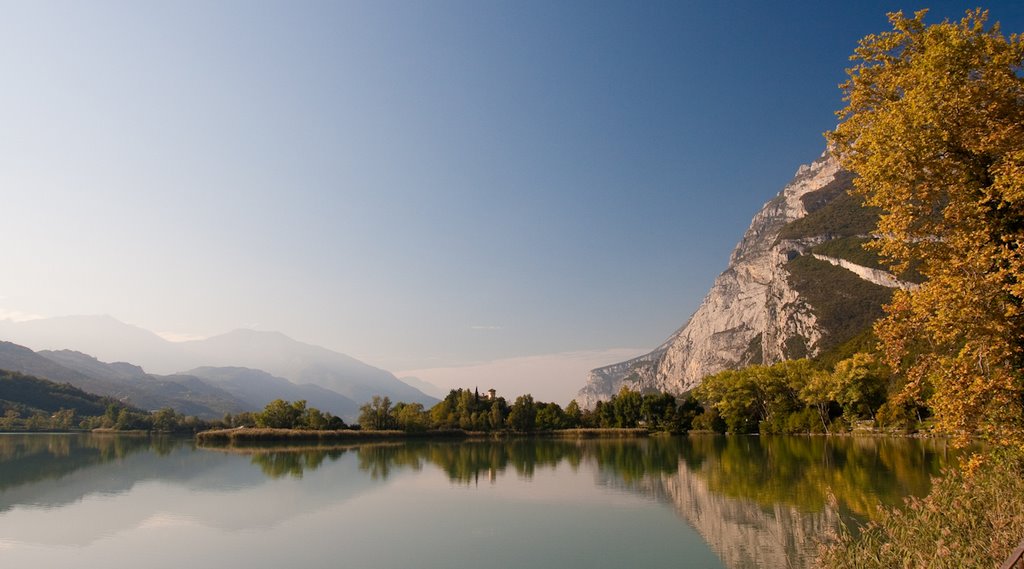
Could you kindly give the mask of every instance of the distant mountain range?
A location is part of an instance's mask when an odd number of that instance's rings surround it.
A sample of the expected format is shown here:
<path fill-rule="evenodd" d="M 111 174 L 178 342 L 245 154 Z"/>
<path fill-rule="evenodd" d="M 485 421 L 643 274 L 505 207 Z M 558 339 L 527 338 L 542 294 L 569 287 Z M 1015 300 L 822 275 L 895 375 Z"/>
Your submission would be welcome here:
<path fill-rule="evenodd" d="M 279 398 L 290 401 L 306 400 L 308 405 L 319 409 L 329 411 L 348 420 L 355 417 L 358 411 L 358 403 L 352 399 L 324 387 L 311 384 L 297 385 L 283 378 L 274 376 L 261 370 L 239 367 L 214 367 L 206 366 L 191 370 L 186 373 L 227 392 L 240 400 L 248 408 L 262 409 L 269 402 Z"/>
<path fill-rule="evenodd" d="M 153 333 L 106 316 L 74 316 L 20 322 L 0 321 L 0 351 L 0 368 L 74 385 L 91 393 L 113 397 L 145 409 L 171 407 L 178 411 L 206 418 L 219 418 L 225 413 L 260 409 L 273 399 L 306 399 L 308 404 L 352 421 L 359 405 L 375 395 L 388 396 L 394 401 L 418 402 L 430 407 L 439 400 L 397 379 L 393 374 L 332 350 L 299 342 L 277 332 L 238 330 L 203 340 L 172 343 Z"/>
<path fill-rule="evenodd" d="M 447 391 L 418 377 L 410 376 L 404 376 L 399 378 L 402 382 L 415 388 L 432 397 L 442 398 L 447 395 Z"/>

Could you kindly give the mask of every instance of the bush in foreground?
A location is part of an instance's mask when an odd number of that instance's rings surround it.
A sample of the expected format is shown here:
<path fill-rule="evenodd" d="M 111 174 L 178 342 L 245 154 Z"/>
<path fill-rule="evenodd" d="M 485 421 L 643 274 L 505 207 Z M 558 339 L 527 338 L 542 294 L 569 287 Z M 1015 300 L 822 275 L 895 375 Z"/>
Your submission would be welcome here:
<path fill-rule="evenodd" d="M 818 567 L 835 569 L 914 568 L 957 569 L 998 567 L 1024 538 L 1024 455 L 1004 452 L 982 458 L 974 457 L 962 469 L 948 471 L 943 477 L 935 480 L 931 491 L 925 498 L 908 500 L 904 508 L 882 508 L 878 519 L 868 524 L 856 538 L 846 530 L 831 544 L 823 547 L 817 563 Z"/>

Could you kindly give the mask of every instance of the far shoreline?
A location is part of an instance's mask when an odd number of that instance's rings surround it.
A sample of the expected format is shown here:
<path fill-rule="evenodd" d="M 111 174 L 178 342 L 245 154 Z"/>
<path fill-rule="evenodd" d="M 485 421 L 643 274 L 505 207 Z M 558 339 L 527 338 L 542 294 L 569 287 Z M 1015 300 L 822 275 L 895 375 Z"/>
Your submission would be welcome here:
<path fill-rule="evenodd" d="M 348 442 L 401 440 L 500 440 L 514 438 L 557 438 L 578 439 L 601 438 L 641 438 L 650 436 L 649 430 L 642 428 L 583 428 L 525 432 L 503 431 L 468 431 L 459 429 L 432 430 L 416 432 L 409 432 L 397 430 L 339 430 L 329 431 L 294 429 L 244 428 L 201 431 L 195 435 L 197 443 L 216 445 L 226 444 L 292 441 L 299 442 L 330 442 L 339 441 Z"/>

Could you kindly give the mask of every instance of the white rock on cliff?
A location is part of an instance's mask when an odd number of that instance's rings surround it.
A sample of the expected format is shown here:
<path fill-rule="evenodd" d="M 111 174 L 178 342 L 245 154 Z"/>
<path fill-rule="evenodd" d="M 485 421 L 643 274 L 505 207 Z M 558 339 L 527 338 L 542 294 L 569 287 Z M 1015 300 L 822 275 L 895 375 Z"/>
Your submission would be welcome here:
<path fill-rule="evenodd" d="M 600 400 L 607 400 L 624 385 L 641 390 L 651 389 L 679 393 L 692 389 L 707 375 L 747 364 L 756 359 L 770 364 L 785 359 L 787 344 L 796 340 L 804 343 L 807 353 L 814 354 L 821 332 L 809 307 L 789 285 L 785 263 L 795 254 L 802 254 L 822 239 L 778 240 L 779 232 L 784 226 L 806 215 L 802 197 L 831 183 L 840 171 L 838 162 L 829 156 L 824 155 L 810 165 L 801 166 L 792 181 L 754 216 L 750 226 L 733 252 L 727 268 L 717 279 L 699 307 L 686 324 L 652 352 L 628 361 L 592 370 L 587 385 L 580 390 L 577 400 L 584 407 L 591 408 Z"/>

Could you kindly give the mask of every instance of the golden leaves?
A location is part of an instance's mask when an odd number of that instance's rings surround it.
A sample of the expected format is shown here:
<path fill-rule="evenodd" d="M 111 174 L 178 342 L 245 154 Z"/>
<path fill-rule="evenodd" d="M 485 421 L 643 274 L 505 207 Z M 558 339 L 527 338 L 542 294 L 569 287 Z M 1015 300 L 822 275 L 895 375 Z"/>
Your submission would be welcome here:
<path fill-rule="evenodd" d="M 897 292 L 876 329 L 888 362 L 907 375 L 907 395 L 926 396 L 947 431 L 988 433 L 998 440 L 1007 438 L 999 433 L 1021 433 L 1024 422 L 1024 320 L 1024 98 L 1024 82 L 1019 75 L 1024 61 L 1024 43 L 1019 36 L 1004 37 L 997 26 L 987 26 L 987 11 L 971 10 L 959 22 L 925 25 L 925 11 L 908 18 L 901 13 L 889 14 L 893 30 L 865 37 L 857 47 L 843 89 L 847 106 L 837 114 L 844 120 L 827 138 L 844 166 L 857 174 L 856 191 L 865 196 L 866 203 L 884 210 L 878 225 L 877 250 L 900 273 L 914 263 L 927 281 L 917 290 Z"/>

